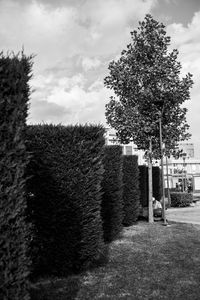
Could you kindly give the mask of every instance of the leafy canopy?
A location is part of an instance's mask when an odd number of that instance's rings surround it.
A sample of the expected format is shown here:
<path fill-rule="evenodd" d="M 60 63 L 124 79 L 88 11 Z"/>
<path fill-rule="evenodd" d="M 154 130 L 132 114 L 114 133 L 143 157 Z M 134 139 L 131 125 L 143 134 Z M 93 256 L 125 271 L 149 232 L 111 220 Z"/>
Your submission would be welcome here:
<path fill-rule="evenodd" d="M 193 83 L 191 74 L 189 73 L 180 80 L 181 63 L 177 61 L 178 52 L 176 49 L 169 53 L 168 48 L 170 44 L 170 37 L 166 36 L 165 26 L 153 19 L 151 15 L 146 15 L 144 21 L 139 23 L 138 31 L 134 30 L 131 34 L 132 42 L 128 45 L 126 50 L 123 50 L 119 59 L 110 63 L 108 68 L 110 74 L 104 80 L 105 86 L 113 91 L 117 97 L 110 97 L 110 101 L 106 106 L 106 115 L 107 123 L 116 130 L 118 138 L 122 143 L 126 143 L 131 140 L 137 145 L 139 149 L 147 150 L 149 146 L 149 139 L 152 138 L 153 151 L 154 157 L 160 157 L 159 142 L 159 118 L 162 118 L 163 141 L 165 144 L 167 154 L 173 154 L 179 141 L 187 139 L 191 136 L 188 132 L 189 126 L 186 120 L 186 115 L 187 109 L 182 105 L 185 101 L 190 99 L 190 89 Z"/>

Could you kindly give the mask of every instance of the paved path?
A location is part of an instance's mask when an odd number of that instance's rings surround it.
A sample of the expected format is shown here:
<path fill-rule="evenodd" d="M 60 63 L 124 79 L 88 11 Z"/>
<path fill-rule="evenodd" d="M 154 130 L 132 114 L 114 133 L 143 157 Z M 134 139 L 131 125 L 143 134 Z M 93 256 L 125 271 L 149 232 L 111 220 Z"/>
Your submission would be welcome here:
<path fill-rule="evenodd" d="M 200 225 L 200 203 L 198 202 L 194 207 L 178 208 L 168 208 L 166 211 L 166 217 L 168 221 L 173 221 L 177 222 L 186 223 L 196 224 Z"/>

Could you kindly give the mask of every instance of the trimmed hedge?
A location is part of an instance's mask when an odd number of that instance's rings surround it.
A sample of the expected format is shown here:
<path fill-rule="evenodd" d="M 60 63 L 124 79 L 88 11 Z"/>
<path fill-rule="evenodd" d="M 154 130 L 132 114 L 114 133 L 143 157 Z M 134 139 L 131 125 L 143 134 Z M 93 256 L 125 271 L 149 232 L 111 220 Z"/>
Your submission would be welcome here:
<path fill-rule="evenodd" d="M 32 61 L 32 57 L 26 57 L 23 53 L 20 55 L 4 56 L 2 52 L 0 55 L 0 299 L 26 300 L 29 299 L 29 279 L 28 281 L 30 260 L 27 254 L 28 250 L 30 235 L 30 229 L 25 218 L 26 203 L 25 192 L 25 181 L 24 172 L 30 156 L 27 154 L 24 139 L 24 135 L 29 99 L 29 87 L 28 82 L 31 76 Z"/>
<path fill-rule="evenodd" d="M 143 208 L 144 207 L 148 207 L 148 197 L 149 199 L 148 191 L 149 193 L 148 184 L 148 168 L 146 165 L 142 165 L 140 166 L 139 167 L 139 178 L 140 198 L 140 202 Z M 153 198 L 154 196 L 156 200 L 160 201 L 161 199 L 161 191 L 162 193 L 161 186 L 161 172 L 159 167 L 155 166 L 153 166 L 152 168 L 153 194 Z"/>
<path fill-rule="evenodd" d="M 126 226 L 130 226 L 134 224 L 137 220 L 139 215 L 139 206 L 140 202 L 139 185 L 139 177 L 138 160 L 138 156 L 134 155 L 132 156 L 124 156 L 123 159 L 123 181 L 124 185 L 123 192 L 123 198 L 124 208 L 123 206 L 124 213 L 123 224 Z"/>
<path fill-rule="evenodd" d="M 102 210 L 101 214 L 102 214 L 103 225 L 104 235 L 104 239 L 106 242 L 110 242 L 117 238 L 122 229 L 122 223 L 124 215 L 123 214 L 123 174 L 122 170 L 123 164 L 122 151 L 122 147 L 117 145 L 111 146 L 105 146 L 105 154 L 103 162 L 105 171 L 102 183 L 103 193 Z"/>
<path fill-rule="evenodd" d="M 139 181 L 140 197 L 140 202 L 143 208 L 144 207 L 148 207 L 148 169 L 146 165 L 140 165 L 139 168 Z"/>
<path fill-rule="evenodd" d="M 192 196 L 193 195 L 185 192 L 172 192 L 170 193 L 171 197 L 171 207 L 185 207 L 190 206 L 190 205 L 193 201 Z"/>
<path fill-rule="evenodd" d="M 153 196 L 154 196 L 156 200 L 160 201 L 161 200 L 162 190 L 162 186 L 161 171 L 160 167 L 156 166 L 153 166 L 152 169 L 153 185 Z"/>
<path fill-rule="evenodd" d="M 33 265 L 32 276 L 35 277 L 44 274 L 54 274 L 60 276 L 65 276 L 73 272 L 79 271 L 101 260 L 104 255 L 105 246 L 103 240 L 103 234 L 101 216 L 101 183 L 103 175 L 103 168 L 102 164 L 104 141 L 104 128 L 100 126 L 70 126 L 39 125 L 28 127 L 27 136 L 29 150 L 33 152 L 33 157 L 29 165 L 28 172 L 34 175 L 28 182 L 29 198 L 28 204 L 29 208 L 29 215 L 32 220 L 35 227 L 35 235 L 32 244 L 33 252 L 32 250 Z"/>

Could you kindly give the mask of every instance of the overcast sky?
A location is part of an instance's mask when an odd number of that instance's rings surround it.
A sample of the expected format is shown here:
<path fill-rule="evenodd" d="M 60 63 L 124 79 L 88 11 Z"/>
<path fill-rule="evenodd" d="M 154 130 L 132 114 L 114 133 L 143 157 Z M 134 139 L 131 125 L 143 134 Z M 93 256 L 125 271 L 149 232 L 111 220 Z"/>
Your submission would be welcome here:
<path fill-rule="evenodd" d="M 166 26 L 167 33 L 171 38 L 171 46 L 179 50 L 178 58 L 182 65 L 183 74 L 189 72 L 193 74 L 194 85 L 191 92 L 191 100 L 187 102 L 188 114 L 188 122 L 191 126 L 190 130 L 193 135 L 192 141 L 200 143 L 200 19 L 200 0 L 56 0 L 0 0 L 0 50 L 19 52 L 24 46 L 25 54 L 35 54 L 33 72 L 33 78 L 30 85 L 35 89 L 31 96 L 31 104 L 28 122 L 33 124 L 42 122 L 58 124 L 87 123 L 105 123 L 105 104 L 109 101 L 110 91 L 103 87 L 103 79 L 108 73 L 108 63 L 117 57 L 130 41 L 130 32 L 138 26 L 138 21 L 143 20 L 146 13 L 150 13 L 156 19 L 163 22 Z"/>

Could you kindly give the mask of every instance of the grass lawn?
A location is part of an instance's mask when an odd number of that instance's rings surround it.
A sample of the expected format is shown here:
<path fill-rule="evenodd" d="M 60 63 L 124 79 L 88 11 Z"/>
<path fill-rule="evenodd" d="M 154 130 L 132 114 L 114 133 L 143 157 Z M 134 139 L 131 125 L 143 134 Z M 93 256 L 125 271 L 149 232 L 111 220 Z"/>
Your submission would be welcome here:
<path fill-rule="evenodd" d="M 33 300 L 44 300 L 97 299 L 139 299 L 143 300 L 147 299 L 188 300 L 200 300 L 200 226 L 188 224 L 175 224 L 165 227 L 158 223 L 150 224 L 140 221 L 137 225 L 124 229 L 121 239 L 111 243 L 109 261 L 107 265 L 92 270 L 77 276 L 73 276 L 67 279 L 53 278 L 39 281 L 34 287 Z"/>

